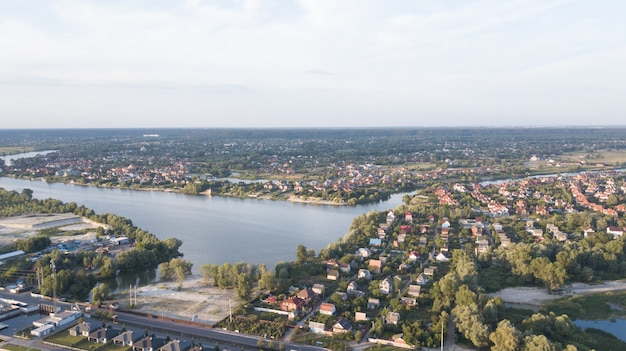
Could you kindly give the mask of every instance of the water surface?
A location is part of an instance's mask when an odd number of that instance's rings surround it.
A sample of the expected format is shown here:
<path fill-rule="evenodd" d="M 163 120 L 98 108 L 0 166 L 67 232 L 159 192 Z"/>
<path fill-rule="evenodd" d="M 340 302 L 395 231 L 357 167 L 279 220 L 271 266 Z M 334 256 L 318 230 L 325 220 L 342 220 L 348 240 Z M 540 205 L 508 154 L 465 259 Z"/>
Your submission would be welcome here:
<path fill-rule="evenodd" d="M 403 194 L 393 195 L 388 201 L 352 207 L 348 206 L 316 205 L 266 200 L 200 196 L 154 191 L 143 191 L 113 188 L 103 188 L 0 177 L 0 187 L 10 190 L 32 189 L 34 197 L 39 199 L 52 198 L 84 205 L 99 213 L 113 213 L 131 219 L 136 226 L 154 233 L 159 238 L 176 237 L 183 241 L 182 251 L 187 259 L 194 263 L 194 272 L 203 263 L 247 262 L 256 264 L 265 263 L 271 269 L 279 260 L 291 261 L 295 259 L 296 248 L 300 243 L 317 251 L 347 234 L 354 217 L 372 210 L 386 211 L 400 205 Z"/>

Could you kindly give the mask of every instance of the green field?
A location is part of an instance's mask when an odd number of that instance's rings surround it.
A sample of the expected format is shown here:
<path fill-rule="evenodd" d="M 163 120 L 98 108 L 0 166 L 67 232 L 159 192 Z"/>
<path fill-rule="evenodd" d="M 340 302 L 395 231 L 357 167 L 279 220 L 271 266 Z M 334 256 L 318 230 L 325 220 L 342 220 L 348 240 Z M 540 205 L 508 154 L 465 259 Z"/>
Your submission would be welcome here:
<path fill-rule="evenodd" d="M 623 317 L 625 313 L 624 309 L 626 306 L 626 292 L 607 292 L 607 293 L 587 295 L 579 295 L 561 298 L 553 301 L 546 305 L 545 309 L 549 311 L 554 311 L 557 315 L 566 314 L 573 319 L 581 318 L 594 320 L 595 319 L 606 319 L 618 317 Z"/>
<path fill-rule="evenodd" d="M 584 160 L 587 164 L 594 165 L 598 163 L 602 163 L 608 165 L 620 165 L 626 162 L 626 151 L 619 151 L 599 150 L 601 151 L 589 152 L 583 152 L 567 153 L 562 155 L 559 159 L 576 162 Z"/>
<path fill-rule="evenodd" d="M 34 151 L 34 148 L 30 147 L 12 147 L 8 146 L 10 147 L 0 147 L 0 155 L 5 156 L 3 155 L 8 155 L 33 151 Z"/>
<path fill-rule="evenodd" d="M 67 330 L 64 330 L 57 333 L 51 335 L 43 339 L 46 341 L 57 344 L 68 346 L 72 346 L 79 343 L 84 340 L 86 340 L 86 338 L 82 336 L 71 336 Z"/>

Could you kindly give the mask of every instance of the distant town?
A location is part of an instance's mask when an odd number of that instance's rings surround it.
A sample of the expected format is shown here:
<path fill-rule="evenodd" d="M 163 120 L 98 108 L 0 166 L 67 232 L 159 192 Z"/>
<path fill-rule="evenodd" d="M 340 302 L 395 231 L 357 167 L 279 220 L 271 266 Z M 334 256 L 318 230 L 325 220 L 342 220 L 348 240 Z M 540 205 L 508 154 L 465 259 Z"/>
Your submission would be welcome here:
<path fill-rule="evenodd" d="M 192 267 L 178 251 L 182 243 L 174 238 L 158 240 L 123 217 L 97 214 L 81 205 L 34 199 L 29 191 L 2 193 L 3 280 L 6 296 L 55 297 L 81 302 L 64 312 L 54 307 L 51 316 L 25 326 L 18 334 L 50 344 L 87 350 L 113 347 L 121 337 L 120 349 L 182 351 L 202 348 L 200 340 L 218 350 L 222 339 L 236 349 L 283 350 L 294 347 L 326 348 L 334 350 L 448 348 L 485 350 L 610 350 L 626 348 L 626 341 L 598 327 L 586 327 L 587 320 L 623 322 L 626 297 L 626 172 L 626 138 L 623 130 L 581 129 L 443 129 L 258 130 L 134 130 L 14 131 L 0 148 L 11 154 L 47 150 L 38 156 L 5 160 L 2 176 L 141 190 L 176 191 L 192 195 L 233 196 L 347 205 L 378 201 L 394 193 L 405 193 L 401 205 L 388 211 L 363 214 L 355 218 L 348 234 L 317 252 L 303 245 L 294 248 L 296 260 L 269 267 L 238 262 L 200 266 L 204 286 L 236 293 L 238 301 L 222 319 L 212 324 L 176 315 L 176 306 L 159 318 L 107 290 L 101 282 L 119 273 L 159 267 L 161 282 L 183 287 Z M 162 336 L 136 330 L 134 336 L 124 336 L 124 317 L 129 325 L 150 325 L 150 318 L 170 324 L 156 327 Z M 178 331 L 179 325 L 200 330 Z M 141 323 L 131 318 L 148 318 Z"/>

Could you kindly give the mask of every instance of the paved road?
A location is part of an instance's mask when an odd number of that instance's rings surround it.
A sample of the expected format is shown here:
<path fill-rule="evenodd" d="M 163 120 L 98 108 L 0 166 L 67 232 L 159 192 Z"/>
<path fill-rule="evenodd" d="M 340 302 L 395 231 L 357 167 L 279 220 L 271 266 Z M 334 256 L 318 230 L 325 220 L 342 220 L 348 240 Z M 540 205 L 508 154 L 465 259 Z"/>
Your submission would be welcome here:
<path fill-rule="evenodd" d="M 117 316 L 117 320 L 119 324 L 125 324 L 129 327 L 133 327 L 167 335 L 198 340 L 205 340 L 211 343 L 218 343 L 223 347 L 240 350 L 242 349 L 253 350 L 257 349 L 257 341 L 264 338 L 215 329 L 208 327 L 202 327 L 177 323 L 121 312 L 116 312 Z M 30 295 L 30 293 L 12 294 L 0 290 L 0 297 L 8 299 L 13 299 L 33 305 L 37 305 L 41 303 L 51 304 L 51 301 L 39 299 Z M 44 350 L 56 350 L 56 348 L 46 345 L 41 344 L 40 340 L 36 339 L 32 340 L 23 340 L 11 338 L 11 343 L 19 344 L 25 346 L 30 346 Z M 318 347 L 285 343 L 285 350 L 314 351 L 325 351 L 326 349 Z M 11 325 L 16 325 L 19 318 L 23 318 L 22 316 L 14 317 L 15 321 L 10 320 L 2 322 Z M 71 304 L 60 302 L 57 304 L 65 308 L 71 308 Z"/>
<path fill-rule="evenodd" d="M 124 323 L 130 326 L 140 327 L 144 327 L 151 331 L 167 333 L 172 336 L 178 335 L 189 338 L 193 338 L 197 340 L 203 339 L 212 342 L 217 342 L 222 346 L 237 348 L 256 349 L 258 340 L 266 340 L 260 337 L 241 334 L 212 328 L 209 327 L 205 328 L 197 326 L 181 324 L 120 312 L 118 312 L 117 317 L 118 323 Z M 311 346 L 285 343 L 285 350 L 318 351 L 322 351 L 327 349 Z"/>

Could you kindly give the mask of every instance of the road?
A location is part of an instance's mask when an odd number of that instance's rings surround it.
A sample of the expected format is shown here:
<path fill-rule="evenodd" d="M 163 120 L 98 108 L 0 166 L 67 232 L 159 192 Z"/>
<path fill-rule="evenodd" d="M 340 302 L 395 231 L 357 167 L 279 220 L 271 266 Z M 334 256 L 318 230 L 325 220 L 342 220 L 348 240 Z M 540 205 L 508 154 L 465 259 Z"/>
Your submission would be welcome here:
<path fill-rule="evenodd" d="M 178 336 L 182 338 L 186 338 L 193 339 L 198 341 L 203 340 L 213 343 L 219 343 L 220 347 L 250 350 L 256 350 L 258 340 L 267 340 L 260 337 L 247 335 L 215 329 L 208 327 L 202 327 L 171 322 L 118 311 L 116 312 L 117 318 L 117 323 L 150 331 L 156 333 L 161 333 L 173 337 Z M 47 304 L 53 303 L 48 300 L 44 300 L 31 296 L 30 293 L 12 294 L 0 290 L 0 297 L 7 299 L 12 299 L 24 302 L 30 305 Z M 10 338 L 11 343 L 32 347 L 43 350 L 57 350 L 58 348 L 42 344 L 39 339 L 29 340 L 23 340 L 14 338 Z M 326 349 L 312 346 L 285 343 L 285 350 L 314 351 L 326 351 Z M 24 318 L 18 315 L 12 323 L 12 320 L 4 321 L 5 324 L 17 324 L 17 318 Z M 58 302 L 58 305 L 67 308 L 71 307 L 70 303 Z"/>

